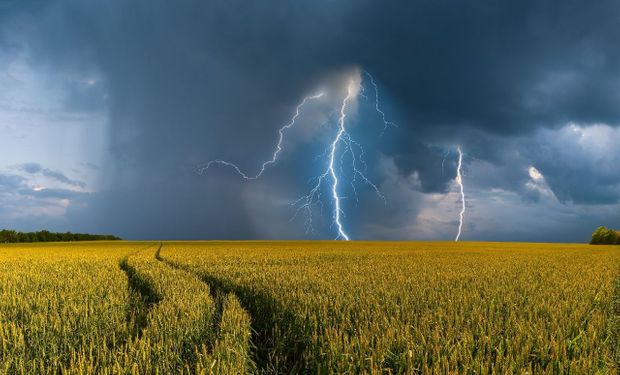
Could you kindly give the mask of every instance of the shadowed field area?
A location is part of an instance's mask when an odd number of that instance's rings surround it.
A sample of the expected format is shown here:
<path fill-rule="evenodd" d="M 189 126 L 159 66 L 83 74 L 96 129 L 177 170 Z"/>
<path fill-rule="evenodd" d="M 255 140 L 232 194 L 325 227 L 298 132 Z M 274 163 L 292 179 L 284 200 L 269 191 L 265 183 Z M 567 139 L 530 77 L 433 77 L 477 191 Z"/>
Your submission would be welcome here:
<path fill-rule="evenodd" d="M 496 372 L 563 373 L 618 373 L 619 339 L 620 247 L 561 244 L 401 242 L 326 242 L 102 242 L 83 244 L 0 245 L 0 373 L 263 373 L 487 373 Z"/>

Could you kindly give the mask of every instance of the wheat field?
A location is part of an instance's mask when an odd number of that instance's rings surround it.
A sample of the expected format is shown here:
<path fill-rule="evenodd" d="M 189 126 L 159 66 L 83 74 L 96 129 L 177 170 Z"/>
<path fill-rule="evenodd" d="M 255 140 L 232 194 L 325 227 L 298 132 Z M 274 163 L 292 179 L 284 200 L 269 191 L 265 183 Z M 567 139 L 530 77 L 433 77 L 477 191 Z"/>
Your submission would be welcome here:
<path fill-rule="evenodd" d="M 325 242 L 115 242 L 0 245 L 0 374 L 313 374 L 578 373 L 618 374 L 620 354 L 620 247 L 564 244 L 400 242 Z"/>

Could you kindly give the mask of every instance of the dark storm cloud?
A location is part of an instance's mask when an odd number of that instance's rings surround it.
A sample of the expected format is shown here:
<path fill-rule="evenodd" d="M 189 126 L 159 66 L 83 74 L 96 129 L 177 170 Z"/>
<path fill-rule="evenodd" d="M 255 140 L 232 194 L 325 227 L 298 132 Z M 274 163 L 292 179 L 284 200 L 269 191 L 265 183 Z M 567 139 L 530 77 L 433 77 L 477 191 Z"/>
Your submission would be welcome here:
<path fill-rule="evenodd" d="M 151 101 L 182 103 L 195 114 L 198 104 L 210 103 L 215 117 L 233 125 L 240 116 L 232 113 L 231 102 L 248 111 L 264 109 L 266 104 L 290 105 L 322 75 L 331 70 L 358 64 L 371 71 L 405 112 L 408 125 L 428 132 L 440 125 L 451 127 L 470 126 L 496 133 L 515 133 L 541 126 L 558 126 L 567 121 L 617 123 L 620 116 L 618 82 L 619 53 L 614 37 L 620 33 L 620 24 L 615 17 L 620 7 L 615 1 L 604 1 L 591 5 L 578 1 L 521 1 L 508 4 L 486 1 L 471 3 L 446 0 L 384 3 L 364 2 L 270 2 L 267 6 L 235 1 L 190 2 L 183 5 L 155 2 L 149 4 L 117 3 L 95 6 L 78 1 L 53 7 L 51 21 L 68 24 L 67 33 L 59 33 L 49 46 L 69 60 L 84 53 L 103 68 L 116 96 L 126 88 L 123 105 L 136 111 L 134 104 L 152 105 Z M 72 45 L 68 52 L 57 45 L 66 43 L 67 34 Z M 152 94 L 145 99 L 131 94 L 136 91 Z M 248 124 L 246 128 L 255 131 L 257 126 Z"/>
<path fill-rule="evenodd" d="M 616 16 L 620 6 L 615 1 L 605 1 L 592 5 L 577 1 L 533 1 L 505 2 L 417 1 L 405 6 L 395 3 L 376 5 L 371 12 L 359 12 L 354 49 L 362 53 L 361 64 L 372 70 L 421 127 L 441 125 L 477 127 L 495 133 L 521 132 L 542 125 L 560 125 L 566 121 L 618 123 L 620 110 L 616 104 L 618 99 L 618 49 L 615 42 L 620 26 Z"/>
<path fill-rule="evenodd" d="M 620 23 L 615 16 L 620 9 L 620 4 L 612 1 L 599 2 L 595 5 L 574 1 L 465 2 L 459 1 L 432 1 L 434 2 L 378 3 L 371 12 L 360 11 L 355 23 L 352 54 L 359 54 L 359 61 L 372 72 L 405 113 L 403 123 L 414 130 L 409 137 L 403 137 L 400 152 L 394 151 L 402 172 L 419 171 L 425 190 L 440 191 L 445 189 L 446 177 L 438 172 L 437 159 L 442 157 L 423 147 L 412 147 L 411 143 L 422 140 L 447 144 L 463 143 L 472 155 L 499 163 L 504 161 L 504 148 L 490 139 L 492 134 L 507 137 L 531 133 L 537 128 L 562 126 L 567 122 L 620 124 L 620 76 L 619 51 L 614 37 L 620 33 Z M 574 186 L 577 190 L 582 183 L 575 179 L 565 180 L 560 175 L 554 185 Z M 584 189 L 584 193 L 596 201 L 599 191 Z M 584 196 L 578 197 L 567 191 L 566 199 L 583 201 Z M 468 135 L 473 131 L 484 135 L 476 140 Z"/>
<path fill-rule="evenodd" d="M 490 175 L 476 183 L 520 192 L 528 179 L 527 167 L 536 160 L 558 197 L 567 201 L 589 201 L 600 195 L 610 202 L 619 197 L 612 180 L 593 171 L 590 182 L 579 181 L 579 172 L 591 165 L 574 166 L 574 174 L 562 174 L 563 164 L 557 165 L 521 141 L 543 128 L 558 128 L 567 122 L 620 124 L 618 81 L 620 65 L 616 36 L 620 34 L 618 2 L 543 1 L 495 2 L 431 1 L 395 2 L 346 1 L 277 1 L 254 3 L 234 0 L 199 2 L 101 2 L 69 1 L 28 7 L 15 17 L 31 22 L 24 36 L 4 32 L 3 41 L 23 40 L 36 62 L 86 72 L 98 71 L 107 94 L 104 105 L 99 92 L 72 90 L 66 105 L 78 108 L 105 105 L 109 111 L 109 133 L 112 156 L 102 168 L 111 190 L 94 199 L 90 211 L 72 210 L 74 217 L 88 216 L 98 226 L 112 225 L 123 237 L 172 237 L 195 238 L 211 236 L 240 238 L 259 236 L 248 212 L 248 203 L 239 198 L 248 187 L 226 171 L 217 171 L 206 177 L 195 176 L 193 167 L 214 157 L 237 160 L 242 167 L 256 168 L 256 155 L 269 155 L 277 129 L 288 118 L 299 99 L 328 79 L 360 65 L 374 74 L 399 129 L 391 130 L 381 142 L 388 145 L 376 151 L 394 159 L 402 179 L 416 175 L 422 192 L 445 192 L 454 174 L 454 152 L 449 153 L 442 172 L 441 159 L 453 144 L 461 143 L 471 155 L 505 168 L 505 179 Z M 284 184 L 284 179 L 305 179 L 313 167 L 294 163 L 284 164 L 273 184 Z M 377 207 L 375 220 L 393 217 Z M 609 182 L 605 191 L 595 189 L 602 180 Z M 576 188 L 559 188 L 566 183 Z"/>

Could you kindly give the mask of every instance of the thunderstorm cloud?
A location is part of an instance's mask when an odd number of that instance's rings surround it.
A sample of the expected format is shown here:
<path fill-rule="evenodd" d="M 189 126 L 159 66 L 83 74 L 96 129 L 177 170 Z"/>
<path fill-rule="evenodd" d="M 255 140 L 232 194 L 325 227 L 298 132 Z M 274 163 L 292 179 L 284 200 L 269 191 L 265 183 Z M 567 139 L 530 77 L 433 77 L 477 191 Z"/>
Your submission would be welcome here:
<path fill-rule="evenodd" d="M 309 190 L 312 178 L 324 170 L 322 155 L 336 130 L 337 112 L 350 77 L 363 80 L 364 96 L 358 96 L 348 116 L 351 135 L 365 147 L 366 173 L 387 198 L 382 201 L 369 186 L 358 185 L 357 196 L 343 196 L 347 227 L 353 239 L 453 239 L 457 229 L 460 197 L 455 182 L 457 144 L 463 149 L 467 213 L 462 240 L 585 241 L 595 226 L 620 227 L 620 90 L 619 3 L 615 1 L 451 1 L 238 1 L 137 2 L 37 1 L 0 2 L 0 225 L 7 227 L 115 233 L 126 238 L 233 239 L 274 238 L 335 238 L 329 199 L 316 209 L 312 234 L 290 204 Z M 304 110 L 295 128 L 288 132 L 280 159 L 258 181 L 245 181 L 228 168 L 214 168 L 200 175 L 196 168 L 213 159 L 231 160 L 245 170 L 256 171 L 272 155 L 280 127 L 288 122 L 301 98 L 322 90 L 329 94 Z M 375 109 L 373 88 L 362 70 L 370 71 L 380 89 L 382 110 L 397 125 L 382 133 L 383 123 Z"/>

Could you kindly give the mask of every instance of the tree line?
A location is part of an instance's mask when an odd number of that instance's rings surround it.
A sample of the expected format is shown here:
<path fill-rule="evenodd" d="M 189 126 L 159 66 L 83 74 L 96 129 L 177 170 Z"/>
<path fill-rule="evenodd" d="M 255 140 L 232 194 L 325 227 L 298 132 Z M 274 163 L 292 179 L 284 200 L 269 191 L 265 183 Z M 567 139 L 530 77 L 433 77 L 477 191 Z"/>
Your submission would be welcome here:
<path fill-rule="evenodd" d="M 594 231 L 590 243 L 595 245 L 604 244 L 620 244 L 620 232 L 612 229 L 609 229 L 603 226 L 601 226 Z"/>
<path fill-rule="evenodd" d="M 0 231 L 0 243 L 17 243 L 40 242 L 56 242 L 85 241 L 108 240 L 121 240 L 121 238 L 111 235 L 100 235 L 68 232 L 60 233 L 52 232 L 45 230 L 33 232 L 20 232 L 13 230 L 8 230 L 4 229 Z"/>

